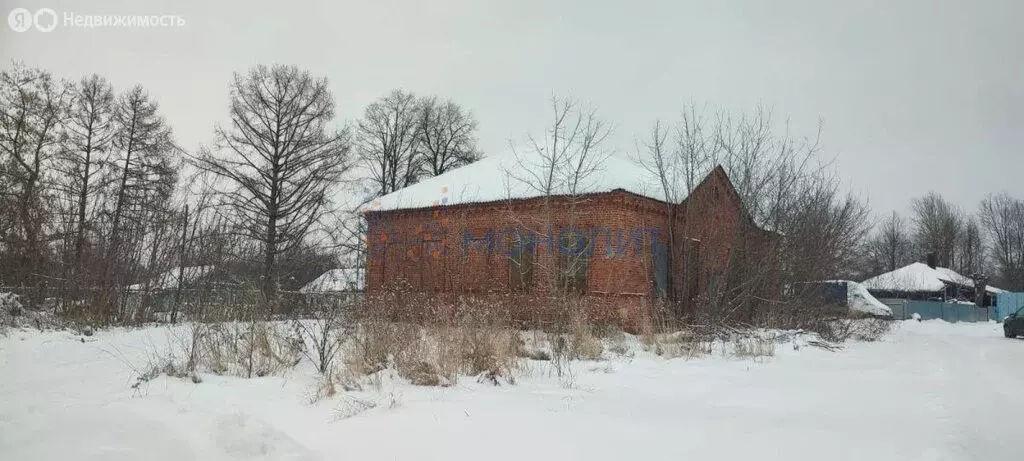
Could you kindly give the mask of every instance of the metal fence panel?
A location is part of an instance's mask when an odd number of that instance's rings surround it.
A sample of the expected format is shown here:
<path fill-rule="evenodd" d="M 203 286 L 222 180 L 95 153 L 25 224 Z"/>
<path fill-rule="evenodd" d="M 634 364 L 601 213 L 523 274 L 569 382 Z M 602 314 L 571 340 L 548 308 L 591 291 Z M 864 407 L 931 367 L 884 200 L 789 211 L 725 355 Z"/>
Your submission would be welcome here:
<path fill-rule="evenodd" d="M 911 300 L 905 301 L 901 309 L 897 309 L 897 305 L 890 303 L 888 299 L 886 304 L 893 308 L 895 319 L 910 319 L 916 312 L 922 320 L 939 319 L 952 323 L 961 322 L 984 322 L 990 319 L 990 309 L 970 304 L 959 304 L 930 301 Z"/>
<path fill-rule="evenodd" d="M 1008 316 L 1024 305 L 1024 293 L 999 293 L 995 295 L 995 321 L 1000 322 Z"/>
<path fill-rule="evenodd" d="M 1024 305 L 1024 293 L 1013 293 L 1007 292 L 1005 293 L 998 293 L 996 296 L 996 306 L 994 320 L 1001 321 L 1009 314 L 1017 310 Z"/>
<path fill-rule="evenodd" d="M 910 318 L 910 315 L 907 311 L 906 306 L 907 302 L 903 299 L 887 298 L 879 298 L 879 301 L 889 307 L 893 313 L 893 319 L 898 320 L 904 320 Z"/>

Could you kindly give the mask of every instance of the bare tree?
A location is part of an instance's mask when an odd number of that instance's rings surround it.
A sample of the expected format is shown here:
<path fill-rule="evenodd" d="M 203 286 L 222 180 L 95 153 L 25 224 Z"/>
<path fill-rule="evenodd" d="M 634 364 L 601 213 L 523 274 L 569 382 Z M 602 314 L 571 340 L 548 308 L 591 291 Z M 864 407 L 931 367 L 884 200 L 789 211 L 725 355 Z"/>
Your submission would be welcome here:
<path fill-rule="evenodd" d="M 358 123 L 356 142 L 356 150 L 361 161 L 368 170 L 378 195 L 385 195 L 417 182 L 421 171 L 421 160 L 417 152 L 420 122 L 420 105 L 414 94 L 399 90 L 395 90 L 368 106 L 365 110 L 364 117 Z"/>
<path fill-rule="evenodd" d="M 579 101 L 555 97 L 551 98 L 552 120 L 543 137 L 529 136 L 525 148 L 511 146 L 518 168 L 506 171 L 508 178 L 544 197 L 559 195 L 575 196 L 585 192 L 589 185 L 588 180 L 609 154 L 603 150 L 603 144 L 612 131 L 597 115 L 596 109 L 585 107 Z"/>
<path fill-rule="evenodd" d="M 909 227 L 904 219 L 894 210 L 888 217 L 881 222 L 874 235 L 868 243 L 868 251 L 872 266 L 872 272 L 879 273 L 893 271 L 913 261 L 913 243 L 910 236 Z"/>
<path fill-rule="evenodd" d="M 706 118 L 702 110 L 698 111 L 695 105 L 689 104 L 684 107 L 681 116 L 673 130 L 660 120 L 656 121 L 652 127 L 649 138 L 637 148 L 637 156 L 640 163 L 660 180 L 659 185 L 665 199 L 667 220 L 666 265 L 670 268 L 675 267 L 679 249 L 676 242 L 677 220 L 681 205 L 697 185 L 712 169 L 716 160 L 715 140 L 706 130 Z M 666 279 L 665 295 L 670 303 L 676 302 L 680 297 L 673 277 L 669 275 Z"/>
<path fill-rule="evenodd" d="M 305 296 L 308 307 L 313 313 L 312 319 L 293 320 L 293 328 L 308 346 L 301 349 L 304 356 L 314 364 L 320 373 L 327 374 L 333 372 L 333 364 L 345 341 L 353 334 L 356 327 L 351 320 L 351 304 L 348 299 L 336 296 L 320 294 L 313 294 Z"/>
<path fill-rule="evenodd" d="M 768 311 L 790 310 L 793 304 L 783 302 L 781 288 L 795 283 L 848 276 L 868 228 L 867 205 L 857 197 L 841 193 L 839 179 L 819 157 L 820 124 L 815 137 L 807 139 L 794 138 L 787 129 L 780 134 L 770 111 L 759 106 L 750 114 L 733 115 L 722 111 L 708 118 L 703 110 L 691 104 L 685 107 L 675 129 L 671 131 L 658 121 L 654 126 L 648 140 L 638 148 L 641 163 L 659 178 L 667 203 L 670 230 L 675 228 L 675 215 L 687 212 L 687 198 L 716 165 L 721 165 L 730 178 L 743 205 L 742 217 L 773 234 L 773 238 L 761 238 L 769 233 L 740 226 L 733 245 L 728 250 L 729 260 L 720 273 L 709 273 L 701 276 L 717 283 L 708 282 L 706 294 L 685 288 L 668 299 L 676 303 L 692 303 L 699 323 L 713 326 L 727 320 L 752 321 L 758 305 Z M 674 262 L 681 254 L 672 230 L 669 234 L 669 259 Z M 671 274 L 679 270 L 669 265 Z M 678 312 L 691 312 L 681 307 Z"/>
<path fill-rule="evenodd" d="M 7 222 L 0 227 L 2 242 L 13 250 L 19 269 L 13 272 L 14 281 L 41 286 L 45 276 L 43 272 L 47 239 L 45 232 L 52 209 L 47 199 L 51 163 L 58 154 L 62 136 L 61 123 L 66 111 L 66 88 L 61 82 L 55 81 L 48 72 L 15 64 L 11 70 L 0 72 L 0 158 L 5 212 L 0 220 Z"/>
<path fill-rule="evenodd" d="M 476 136 L 477 122 L 471 113 L 449 100 L 440 101 L 435 96 L 421 100 L 419 107 L 417 137 L 417 146 L 424 175 L 437 176 L 447 171 L 480 159 L 482 155 L 476 146 Z"/>
<path fill-rule="evenodd" d="M 529 136 L 525 147 L 510 146 L 516 162 L 513 168 L 505 168 L 506 186 L 510 192 L 510 198 L 514 198 L 513 190 L 525 190 L 542 197 L 543 223 L 526 223 L 530 232 L 554 242 L 559 230 L 572 230 L 578 221 L 578 207 L 582 195 L 590 191 L 592 178 L 609 154 L 602 146 L 611 132 L 610 127 L 598 117 L 596 109 L 585 105 L 577 100 L 553 97 L 550 101 L 552 120 L 543 137 Z M 580 278 L 586 270 L 586 255 L 592 242 L 556 242 L 560 250 L 564 250 L 545 272 L 548 274 L 548 291 L 560 296 L 582 289 Z M 566 238 L 580 237 L 566 234 Z"/>
<path fill-rule="evenodd" d="M 986 275 L 987 273 L 986 243 L 980 227 L 977 220 L 972 217 L 966 217 L 963 225 L 962 230 L 956 243 L 956 270 L 964 275 L 972 277 Z"/>
<path fill-rule="evenodd" d="M 558 249 L 553 260 L 541 259 L 539 264 L 546 279 L 547 291 L 555 300 L 555 328 L 557 334 L 566 334 L 572 326 L 575 318 L 583 315 L 574 295 L 586 292 L 589 260 L 593 242 L 576 229 L 581 211 L 577 208 L 583 199 L 582 195 L 592 191 L 592 180 L 610 154 L 603 146 L 612 130 L 597 114 L 597 110 L 578 101 L 554 96 L 550 101 L 552 119 L 542 137 L 529 135 L 524 147 L 510 145 L 516 162 L 505 170 L 506 187 L 509 192 L 509 219 L 531 234 L 553 243 Z M 528 195 L 541 197 L 541 220 L 522 223 L 513 211 L 511 200 L 517 196 L 517 191 L 526 191 Z M 556 344 L 553 360 L 559 377 L 572 372 L 568 367 L 568 350 Z M 529 242 L 524 241 L 517 242 L 520 252 L 528 252 L 533 259 L 537 249 Z"/>
<path fill-rule="evenodd" d="M 142 263 L 131 256 L 141 249 L 147 226 L 156 223 L 152 220 L 158 213 L 162 220 L 177 182 L 177 170 L 173 156 L 177 149 L 172 140 L 170 128 L 158 112 L 158 106 L 141 86 L 135 86 L 120 97 L 116 104 L 113 121 L 115 130 L 111 143 L 116 159 L 112 163 L 112 175 L 116 178 L 113 208 L 110 212 L 109 234 L 103 272 L 107 287 L 119 286 L 128 281 L 126 277 L 136 269 L 129 261 Z M 115 265 L 120 267 L 116 274 L 112 272 Z M 129 264 L 125 268 L 119 262 Z"/>
<path fill-rule="evenodd" d="M 334 118 L 335 104 L 325 79 L 318 79 L 294 66 L 277 65 L 270 67 L 260 65 L 245 74 L 235 74 L 231 91 L 230 126 L 216 128 L 217 150 L 205 152 L 196 159 L 196 167 L 213 174 L 226 184 L 221 199 L 233 211 L 229 216 L 237 230 L 262 246 L 263 292 L 268 299 L 275 296 L 278 284 L 277 257 L 300 245 L 329 202 L 330 192 L 348 167 L 350 146 L 348 130 L 330 130 L 329 125 Z"/>
<path fill-rule="evenodd" d="M 998 273 L 999 284 L 1003 288 L 1015 291 L 1024 291 L 1024 201 L 1012 197 L 1005 193 L 990 195 L 981 202 L 979 213 L 979 219 L 986 230 L 990 241 L 992 253 Z"/>
<path fill-rule="evenodd" d="M 913 200 L 911 204 L 914 215 L 913 220 L 915 228 L 914 239 L 918 250 L 936 256 L 940 265 L 946 267 L 952 267 L 956 265 L 956 252 L 957 242 L 963 229 L 964 223 L 963 215 L 960 209 L 935 192 L 930 192 L 924 196 Z"/>
<path fill-rule="evenodd" d="M 88 233 L 98 210 L 98 203 L 104 187 L 103 172 L 109 168 L 110 145 L 114 132 L 114 96 L 113 89 L 107 80 L 94 74 L 80 80 L 73 90 L 72 101 L 65 127 L 67 138 L 60 168 L 66 179 L 66 193 L 68 212 L 70 219 L 69 233 L 71 254 L 64 266 L 77 277 L 83 273 L 83 254 Z"/>

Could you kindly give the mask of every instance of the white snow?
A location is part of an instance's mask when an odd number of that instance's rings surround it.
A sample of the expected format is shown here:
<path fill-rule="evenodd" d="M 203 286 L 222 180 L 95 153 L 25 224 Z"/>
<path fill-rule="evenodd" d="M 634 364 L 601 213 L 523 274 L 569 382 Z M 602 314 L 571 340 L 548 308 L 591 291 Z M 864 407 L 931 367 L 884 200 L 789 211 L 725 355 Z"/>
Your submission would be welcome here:
<path fill-rule="evenodd" d="M 339 268 L 330 270 L 321 275 L 300 289 L 300 293 L 316 293 L 339 292 L 358 290 L 362 290 L 365 282 L 364 271 L 359 268 Z"/>
<path fill-rule="evenodd" d="M 934 292 L 943 290 L 946 283 L 950 283 L 974 288 L 974 282 L 971 278 L 964 276 L 949 268 L 939 267 L 933 268 L 923 263 L 917 262 L 866 280 L 861 283 L 869 289 L 876 290 L 911 292 Z M 999 293 L 1005 291 L 995 287 L 986 286 L 986 293 Z"/>
<path fill-rule="evenodd" d="M 848 307 L 852 310 L 878 316 L 892 316 L 892 311 L 890 307 L 882 303 L 869 293 L 866 287 L 862 284 L 851 281 L 846 281 L 847 287 Z"/>
<path fill-rule="evenodd" d="M 543 168 L 538 155 L 523 154 L 518 157 L 507 154 L 488 157 L 381 197 L 364 206 L 364 210 L 390 210 L 529 198 L 543 195 L 536 186 L 535 176 L 543 176 Z M 610 155 L 594 165 L 595 169 L 579 186 L 576 193 L 599 193 L 621 189 L 643 196 L 663 200 L 664 194 L 656 176 L 643 166 L 629 160 Z M 552 195 L 569 194 L 564 178 L 557 178 L 553 182 L 557 187 L 552 191 Z M 561 168 L 562 173 L 568 169 Z"/>
<path fill-rule="evenodd" d="M 319 460 L 342 459 L 377 460 L 411 459 L 468 460 L 581 459 L 591 461 L 634 459 L 811 460 L 1020 460 L 1020 420 L 1024 407 L 1019 384 L 1024 381 L 1024 341 L 1004 339 L 998 323 L 905 322 L 880 343 L 851 343 L 843 351 L 829 352 L 809 346 L 777 348 L 776 357 L 760 362 L 718 357 L 668 360 L 645 353 L 604 362 L 577 362 L 569 388 L 550 375 L 545 362 L 531 362 L 532 373 L 513 385 L 494 387 L 465 378 L 452 388 L 422 388 L 384 380 L 380 388 L 346 393 L 310 405 L 308 398 L 314 377 L 307 363 L 285 376 L 247 379 L 204 375 L 202 384 L 164 376 L 132 390 L 133 367 L 145 362 L 147 352 L 167 345 L 166 329 L 104 330 L 84 339 L 67 332 L 14 331 L 0 342 L 0 460 Z"/>
<path fill-rule="evenodd" d="M 987 293 L 994 294 L 1007 293 L 1008 291 L 1003 289 L 988 285 L 987 284 L 985 288 Z"/>

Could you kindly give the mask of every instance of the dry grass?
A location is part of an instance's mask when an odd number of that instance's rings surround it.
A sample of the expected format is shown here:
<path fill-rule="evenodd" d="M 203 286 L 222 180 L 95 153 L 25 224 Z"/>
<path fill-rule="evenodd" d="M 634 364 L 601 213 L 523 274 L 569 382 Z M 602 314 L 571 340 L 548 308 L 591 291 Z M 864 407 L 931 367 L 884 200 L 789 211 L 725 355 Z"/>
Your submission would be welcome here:
<path fill-rule="evenodd" d="M 602 341 L 593 334 L 590 328 L 581 317 L 574 317 L 570 324 L 570 329 L 569 340 L 567 343 L 569 347 L 568 354 L 571 359 L 578 360 L 597 360 L 601 359 L 603 351 L 603 346 Z"/>
<path fill-rule="evenodd" d="M 478 375 L 483 373 L 510 378 L 514 377 L 517 366 L 517 352 L 520 339 L 518 333 L 510 329 L 493 327 L 460 327 L 462 354 L 462 370 L 469 375 Z"/>
<path fill-rule="evenodd" d="M 836 318 L 822 321 L 822 326 L 814 331 L 818 332 L 822 339 L 834 343 L 841 343 L 851 339 L 871 342 L 880 340 L 891 331 L 894 322 L 887 320 L 872 318 Z"/>
<path fill-rule="evenodd" d="M 760 337 L 755 335 L 743 337 L 736 339 L 733 344 L 733 355 L 739 358 L 752 358 L 756 360 L 762 358 L 773 357 L 775 353 L 775 342 L 771 339 Z"/>
<path fill-rule="evenodd" d="M 406 350 L 420 344 L 421 337 L 418 326 L 409 324 L 376 320 L 362 321 L 356 326 L 355 331 L 346 342 L 343 351 L 345 363 L 349 369 L 358 374 L 369 375 L 391 367 Z"/>
<path fill-rule="evenodd" d="M 889 320 L 869 318 L 853 320 L 849 321 L 854 324 L 852 338 L 856 340 L 871 342 L 877 341 L 890 333 L 895 323 Z"/>
<path fill-rule="evenodd" d="M 414 385 L 433 386 L 447 386 L 455 384 L 459 375 L 500 377 L 512 383 L 520 370 L 517 354 L 522 346 L 518 333 L 510 328 L 497 325 L 482 324 L 475 321 L 452 325 L 435 325 L 423 326 L 382 321 L 367 321 L 359 324 L 355 334 L 347 341 L 343 353 L 347 370 L 356 375 L 367 376 L 390 368 Z"/>
<path fill-rule="evenodd" d="M 711 355 L 713 342 L 712 338 L 706 338 L 690 330 L 682 330 L 665 333 L 657 333 L 649 332 L 640 336 L 644 350 L 665 358 L 679 358 L 692 359 Z"/>
<path fill-rule="evenodd" d="M 194 383 L 202 382 L 197 373 L 206 372 L 250 378 L 278 374 L 297 365 L 301 357 L 303 344 L 301 339 L 289 334 L 287 329 L 275 324 L 263 322 L 235 323 L 222 324 L 191 323 L 179 329 L 169 329 L 167 347 L 156 349 L 150 353 L 149 362 L 137 370 L 137 382 L 133 387 L 162 375 L 174 377 L 191 377 Z"/>
<path fill-rule="evenodd" d="M 319 375 L 317 380 L 312 385 L 307 396 L 307 399 L 310 404 L 314 404 L 322 400 L 331 398 L 338 394 L 338 386 L 334 376 L 330 373 L 324 373 Z"/>
<path fill-rule="evenodd" d="M 373 401 L 352 396 L 343 396 L 342 402 L 334 409 L 333 418 L 336 421 L 350 418 L 377 407 L 377 403 Z"/>
<path fill-rule="evenodd" d="M 226 374 L 250 378 L 266 376 L 279 373 L 295 366 L 299 363 L 304 345 L 302 339 L 289 333 L 288 328 L 278 328 L 278 325 L 265 322 L 231 323 L 205 325 L 207 332 L 194 337 L 199 341 L 197 365 L 202 366 L 217 374 Z"/>
<path fill-rule="evenodd" d="M 516 351 L 517 355 L 521 358 L 537 361 L 552 361 L 551 342 L 547 333 L 539 330 L 533 330 L 520 335 Z"/>

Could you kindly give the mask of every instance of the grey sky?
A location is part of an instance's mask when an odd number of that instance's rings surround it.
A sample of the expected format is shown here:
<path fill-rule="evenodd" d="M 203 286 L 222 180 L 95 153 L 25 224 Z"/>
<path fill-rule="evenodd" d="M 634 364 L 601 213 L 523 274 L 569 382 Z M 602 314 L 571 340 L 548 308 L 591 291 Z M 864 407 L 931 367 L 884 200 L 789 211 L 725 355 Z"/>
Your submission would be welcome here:
<path fill-rule="evenodd" d="M 617 128 L 612 141 L 619 152 L 633 153 L 633 139 L 659 117 L 674 118 L 683 102 L 693 101 L 731 110 L 745 110 L 762 103 L 791 118 L 797 134 L 811 135 L 819 117 L 824 120 L 824 147 L 852 189 L 869 197 L 876 212 L 906 211 L 909 199 L 934 189 L 972 211 L 985 193 L 1003 190 L 1024 198 L 1024 48 L 1024 1 L 962 1 L 682 0 L 653 2 L 492 0 L 279 2 L 134 1 L 0 0 L 4 19 L 14 6 L 80 14 L 174 14 L 186 18 L 185 28 L 90 29 L 58 27 L 52 32 L 14 32 L 3 24 L 0 34 L 0 59 L 17 59 L 70 79 L 94 72 L 107 76 L 119 89 L 141 83 L 158 99 L 181 144 L 189 149 L 209 141 L 214 123 L 226 117 L 230 74 L 258 63 L 292 63 L 329 78 L 343 120 L 354 120 L 369 102 L 395 87 L 449 97 L 472 110 L 480 121 L 481 146 L 488 154 L 505 150 L 508 139 L 541 129 L 548 114 L 546 101 L 553 93 L 588 100 Z"/>

